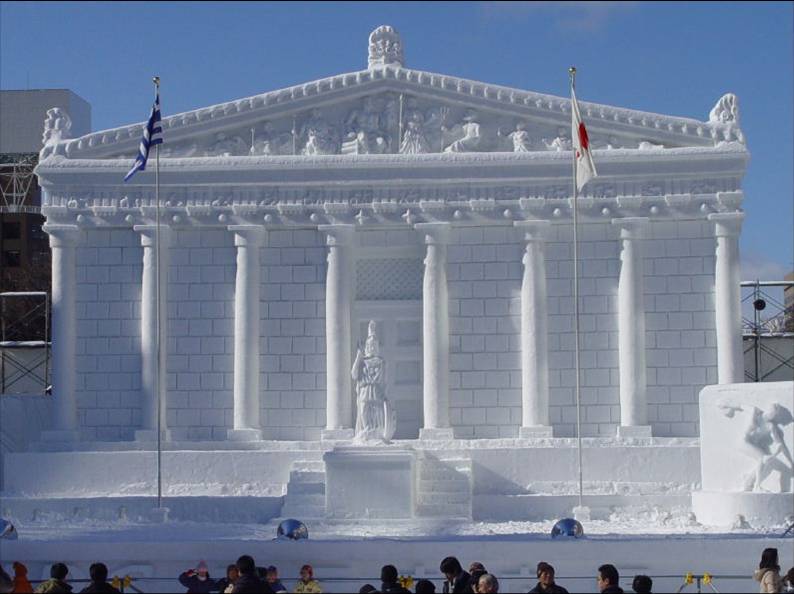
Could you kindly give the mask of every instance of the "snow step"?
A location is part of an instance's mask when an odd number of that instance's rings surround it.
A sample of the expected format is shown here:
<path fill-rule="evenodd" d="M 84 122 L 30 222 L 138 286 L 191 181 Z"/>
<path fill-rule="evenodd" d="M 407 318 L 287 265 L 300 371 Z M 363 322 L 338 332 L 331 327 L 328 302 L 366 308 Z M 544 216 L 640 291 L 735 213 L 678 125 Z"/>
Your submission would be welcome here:
<path fill-rule="evenodd" d="M 312 483 L 324 483 L 326 475 L 324 471 L 308 470 L 292 470 L 290 473 L 290 482 Z"/>
<path fill-rule="evenodd" d="M 439 493 L 427 492 L 418 494 L 418 504 L 421 506 L 427 505 L 470 504 L 471 502 L 471 494 L 467 492 L 458 492 L 454 493 L 448 492 Z"/>
<path fill-rule="evenodd" d="M 289 497 L 301 495 L 325 495 L 325 482 L 291 482 L 287 485 L 287 496 Z"/>
<path fill-rule="evenodd" d="M 301 460 L 293 463 L 292 468 L 293 471 L 304 471 L 325 472 L 325 465 L 324 461 L 320 460 Z"/>
<path fill-rule="evenodd" d="M 447 480 L 420 480 L 418 487 L 418 492 L 465 492 L 469 491 L 470 485 L 468 478 L 459 478 L 461 479 Z"/>
<path fill-rule="evenodd" d="M 417 506 L 417 515 L 421 517 L 452 518 L 471 518 L 471 504 L 424 504 Z"/>

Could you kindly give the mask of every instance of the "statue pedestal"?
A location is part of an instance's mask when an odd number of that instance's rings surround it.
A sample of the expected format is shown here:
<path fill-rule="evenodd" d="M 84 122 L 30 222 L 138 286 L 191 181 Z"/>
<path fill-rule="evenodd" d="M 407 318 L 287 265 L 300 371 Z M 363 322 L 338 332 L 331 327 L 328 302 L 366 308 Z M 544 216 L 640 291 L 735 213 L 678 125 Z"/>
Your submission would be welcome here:
<path fill-rule="evenodd" d="M 324 455 L 326 474 L 326 517 L 330 519 L 410 519 L 414 517 L 416 496 L 415 475 L 415 451 L 403 448 L 384 446 L 338 447 Z"/>

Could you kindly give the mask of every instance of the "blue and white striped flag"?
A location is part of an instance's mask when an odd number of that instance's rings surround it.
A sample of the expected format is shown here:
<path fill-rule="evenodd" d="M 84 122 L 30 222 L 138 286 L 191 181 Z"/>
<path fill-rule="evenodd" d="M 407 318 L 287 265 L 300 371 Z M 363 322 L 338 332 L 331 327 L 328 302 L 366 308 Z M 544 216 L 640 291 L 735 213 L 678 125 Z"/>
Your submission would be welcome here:
<path fill-rule="evenodd" d="M 150 148 L 152 146 L 163 143 L 161 121 L 159 92 L 157 92 L 151 114 L 143 133 L 143 136 L 140 143 L 138 155 L 133 166 L 123 179 L 126 183 L 136 172 L 145 170 Z"/>

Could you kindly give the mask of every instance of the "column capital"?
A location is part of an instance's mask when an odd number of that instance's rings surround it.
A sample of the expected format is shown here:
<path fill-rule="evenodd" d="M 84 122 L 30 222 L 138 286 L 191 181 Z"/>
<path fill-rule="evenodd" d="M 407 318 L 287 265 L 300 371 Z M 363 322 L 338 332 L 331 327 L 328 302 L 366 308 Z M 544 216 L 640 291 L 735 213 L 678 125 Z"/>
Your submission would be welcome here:
<path fill-rule="evenodd" d="M 141 245 L 144 247 L 151 247 L 156 244 L 157 236 L 157 225 L 134 225 L 133 230 L 141 235 Z M 170 244 L 171 234 L 171 228 L 167 225 L 160 225 L 160 239 L 163 245 L 167 246 Z"/>
<path fill-rule="evenodd" d="M 745 217 L 745 212 L 736 212 L 728 213 L 713 213 L 708 215 L 707 219 L 715 224 L 715 236 L 720 237 L 738 237 L 741 231 L 742 224 Z"/>
<path fill-rule="evenodd" d="M 228 225 L 227 230 L 234 233 L 234 243 L 236 247 L 249 246 L 254 246 L 258 247 L 262 246 L 265 240 L 266 232 L 263 226 L 257 225 Z"/>
<path fill-rule="evenodd" d="M 326 234 L 326 242 L 328 246 L 340 246 L 351 245 L 353 242 L 355 230 L 355 225 L 349 224 L 326 224 L 318 225 L 317 230 Z"/>
<path fill-rule="evenodd" d="M 620 228 L 620 239 L 642 239 L 645 235 L 650 219 L 646 217 L 626 217 L 622 218 L 616 218 L 611 220 L 611 224 Z"/>
<path fill-rule="evenodd" d="M 525 241 L 542 241 L 546 239 L 546 235 L 551 226 L 551 222 L 547 220 L 522 220 L 513 222 L 514 227 L 523 232 Z"/>
<path fill-rule="evenodd" d="M 76 225 L 52 224 L 47 223 L 43 225 L 42 229 L 49 235 L 49 242 L 51 247 L 74 247 L 80 243 L 83 237 L 82 228 Z"/>
<path fill-rule="evenodd" d="M 418 231 L 424 234 L 426 244 L 449 244 L 452 226 L 450 223 L 442 222 L 433 222 L 429 223 L 418 223 L 413 226 Z"/>

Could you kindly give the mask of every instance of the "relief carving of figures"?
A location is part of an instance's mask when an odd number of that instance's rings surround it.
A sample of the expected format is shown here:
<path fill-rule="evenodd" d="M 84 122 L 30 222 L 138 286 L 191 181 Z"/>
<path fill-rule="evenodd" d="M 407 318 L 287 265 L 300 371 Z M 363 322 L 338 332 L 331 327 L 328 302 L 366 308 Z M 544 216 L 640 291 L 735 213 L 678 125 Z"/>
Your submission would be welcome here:
<path fill-rule="evenodd" d="M 357 349 L 356 357 L 351 372 L 352 379 L 354 380 L 357 398 L 357 413 L 355 435 L 355 439 L 360 441 L 379 440 L 389 442 L 393 436 L 396 428 L 396 416 L 395 411 L 390 402 L 386 399 L 385 388 L 385 362 L 379 355 L 379 344 L 375 321 L 370 321 L 368 327 L 368 333 L 363 352 L 361 348 Z"/>
<path fill-rule="evenodd" d="M 44 147 L 41 152 L 42 159 L 52 153 L 54 149 L 53 146 L 62 140 L 70 138 L 70 132 L 72 124 L 70 117 L 62 108 L 57 107 L 47 110 L 42 139 Z"/>
<path fill-rule="evenodd" d="M 572 150 L 572 143 L 568 131 L 563 127 L 559 127 L 557 137 L 550 141 L 544 137 L 543 144 L 546 146 L 547 150 L 551 150 L 559 152 L 563 151 Z"/>
<path fill-rule="evenodd" d="M 743 414 L 739 417 L 744 419 L 745 425 L 743 436 L 742 452 L 754 461 L 755 469 L 745 477 L 744 490 L 750 492 L 764 492 L 787 493 L 793 491 L 792 480 L 794 476 L 794 459 L 785 441 L 783 429 L 794 421 L 791 411 L 778 403 L 773 403 L 765 412 L 754 406 L 744 407 L 730 403 L 720 403 L 719 407 L 728 418 L 734 418 L 737 412 Z M 766 480 L 774 472 L 778 472 L 778 481 L 776 485 L 763 486 Z"/>
<path fill-rule="evenodd" d="M 402 141 L 399 148 L 399 152 L 405 154 L 412 154 L 427 153 L 431 152 L 431 146 L 425 132 L 425 118 L 423 114 L 417 107 L 417 102 L 415 98 L 410 97 L 405 100 L 405 108 L 403 112 L 404 124 L 404 131 Z"/>
<path fill-rule="evenodd" d="M 527 124 L 524 122 L 517 122 L 513 131 L 509 133 L 505 134 L 501 128 L 497 131 L 500 137 L 504 136 L 512 142 L 512 148 L 513 152 L 531 152 L 531 141 L 529 133 L 527 130 Z"/>
<path fill-rule="evenodd" d="M 342 153 L 365 154 L 381 154 L 388 151 L 388 133 L 383 129 L 387 126 L 381 126 L 381 115 L 373 98 L 366 96 L 363 100 L 363 107 L 352 111 L 345 122 L 347 132 L 345 141 L 342 148 Z"/>
<path fill-rule="evenodd" d="M 291 154 L 292 135 L 288 133 L 277 134 L 271 121 L 265 121 L 262 127 L 262 132 L 258 133 L 253 128 L 253 142 L 250 150 L 250 154 L 255 155 L 270 155 Z"/>
<path fill-rule="evenodd" d="M 307 155 L 320 155 L 335 154 L 337 150 L 336 134 L 332 126 L 330 125 L 322 118 L 320 109 L 315 108 L 311 110 L 309 118 L 303 123 L 298 134 L 300 139 L 304 142 L 302 154 Z"/>
<path fill-rule="evenodd" d="M 208 150 L 206 151 L 205 156 L 229 156 L 247 154 L 248 149 L 245 142 L 239 136 L 229 137 L 226 133 L 220 132 L 216 134 L 213 142 Z"/>
<path fill-rule="evenodd" d="M 481 140 L 481 129 L 476 112 L 472 109 L 467 109 L 465 114 L 462 119 L 462 123 L 457 125 L 450 129 L 442 125 L 442 131 L 449 132 L 452 136 L 456 136 L 459 138 L 444 148 L 444 152 L 471 152 L 477 149 Z"/>
<path fill-rule="evenodd" d="M 744 144 L 744 137 L 740 127 L 740 118 L 738 100 L 737 96 L 729 92 L 721 98 L 710 112 L 709 117 L 709 123 L 714 124 L 724 124 L 723 132 L 724 140 L 728 141 L 735 139 Z"/>

